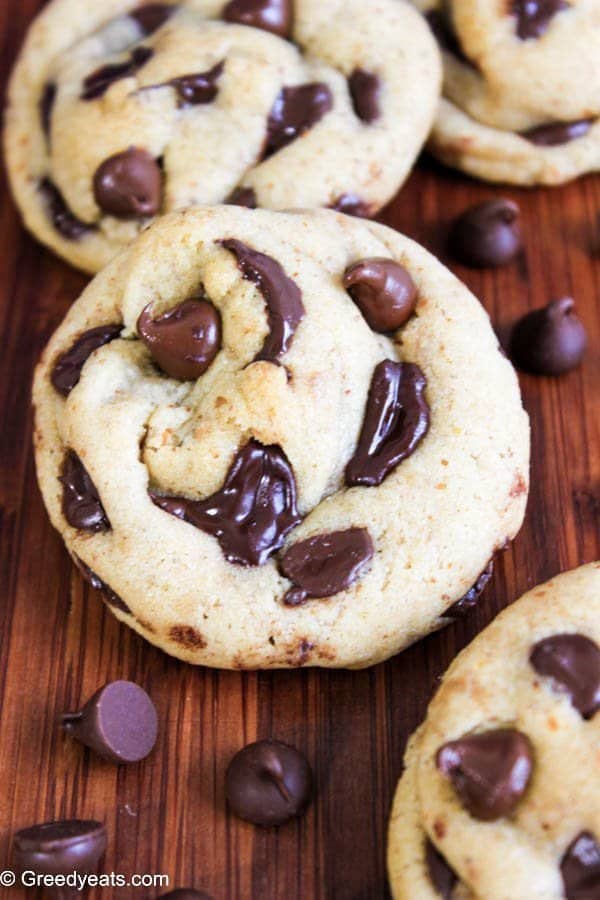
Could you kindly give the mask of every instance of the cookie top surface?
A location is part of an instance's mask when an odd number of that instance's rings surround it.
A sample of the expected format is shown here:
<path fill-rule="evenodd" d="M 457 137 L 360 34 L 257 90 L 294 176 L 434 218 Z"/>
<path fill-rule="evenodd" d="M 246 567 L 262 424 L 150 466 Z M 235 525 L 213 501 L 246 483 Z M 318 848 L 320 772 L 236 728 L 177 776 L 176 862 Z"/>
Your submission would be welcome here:
<path fill-rule="evenodd" d="M 438 897 L 495 900 L 554 900 L 597 897 L 600 891 L 600 782 L 598 778 L 600 725 L 600 566 L 596 562 L 561 575 L 537 587 L 504 612 L 455 659 L 431 703 L 424 723 L 409 743 L 405 772 L 398 787 L 390 826 L 388 863 L 394 897 L 433 900 Z"/>
<path fill-rule="evenodd" d="M 219 2 L 212 0 L 185 0 L 177 4 L 137 4 L 128 0 L 107 0 L 100 4 L 78 0 L 52 0 L 32 25 L 11 82 L 5 139 L 9 173 L 15 195 L 29 228 L 48 245 L 78 267 L 96 272 L 158 215 L 196 204 L 232 203 L 276 209 L 329 206 L 360 215 L 372 215 L 394 194 L 409 170 L 430 129 L 438 99 L 441 71 L 437 47 L 424 23 L 408 3 L 385 0 L 366 5 L 358 0 L 271 0 Z"/>
<path fill-rule="evenodd" d="M 420 246 L 384 226 L 326 211 L 289 214 L 221 207 L 189 210 L 160 219 L 93 281 L 73 307 L 45 351 L 35 379 L 37 465 L 40 483 L 51 518 L 89 579 L 102 588 L 118 615 L 168 652 L 193 662 L 230 667 L 271 667 L 291 665 L 364 666 L 387 657 L 448 620 L 443 614 L 470 589 L 496 550 L 521 527 L 528 487 L 529 431 L 513 369 L 501 353 L 484 310 L 462 284 Z M 392 309 L 395 325 L 386 332 L 380 315 Z"/>

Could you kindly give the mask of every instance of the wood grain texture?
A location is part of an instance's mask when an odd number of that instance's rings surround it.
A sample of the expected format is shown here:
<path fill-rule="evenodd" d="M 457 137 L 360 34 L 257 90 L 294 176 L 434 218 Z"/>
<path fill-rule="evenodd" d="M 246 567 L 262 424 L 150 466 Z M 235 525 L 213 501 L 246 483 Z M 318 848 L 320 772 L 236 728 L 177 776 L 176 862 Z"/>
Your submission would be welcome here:
<path fill-rule="evenodd" d="M 590 347 L 583 367 L 558 380 L 522 376 L 521 383 L 533 430 L 532 488 L 526 523 L 512 548 L 500 560 L 492 583 L 471 615 L 381 666 L 357 673 L 309 670 L 277 673 L 227 673 L 195 669 L 167 657 L 118 624 L 77 573 L 47 519 L 36 485 L 31 440 L 30 384 L 34 363 L 45 343 L 86 280 L 50 255 L 22 230 L 3 175 L 0 185 L 0 385 L 1 433 L 0 510 L 2 528 L 0 634 L 0 870 L 8 866 L 12 832 L 34 822 L 69 816 L 94 817 L 106 821 L 110 842 L 104 871 L 167 873 L 174 886 L 201 886 L 217 900 L 376 900 L 387 896 L 384 862 L 387 817 L 407 738 L 422 718 L 435 683 L 457 652 L 504 607 L 532 586 L 562 570 L 600 557 L 600 176 L 591 176 L 562 189 L 531 191 L 489 188 L 424 161 L 382 218 L 445 258 L 444 241 L 448 222 L 472 202 L 502 194 L 520 203 L 526 247 L 518 262 L 497 272 L 454 269 L 482 300 L 501 336 L 519 315 L 558 296 L 572 293 L 589 332 Z M 317 775 L 317 798 L 304 818 L 272 833 L 252 828 L 227 814 L 223 795 L 224 769 L 232 754 L 247 741 L 271 736 L 292 743 L 307 754 Z M 162 728 L 157 749 L 143 765 L 118 769 L 96 759 L 61 734 L 56 723 L 60 712 L 76 707 L 102 683 L 125 677 L 145 685 L 157 703 Z M 42 3 L 38 0 L 5 0 L 0 5 L 1 74 L 3 86 L 27 25 Z M 158 891 L 127 889 L 92 893 L 91 897 L 152 899 Z M 0 897 L 25 897 L 21 890 L 0 889 Z"/>

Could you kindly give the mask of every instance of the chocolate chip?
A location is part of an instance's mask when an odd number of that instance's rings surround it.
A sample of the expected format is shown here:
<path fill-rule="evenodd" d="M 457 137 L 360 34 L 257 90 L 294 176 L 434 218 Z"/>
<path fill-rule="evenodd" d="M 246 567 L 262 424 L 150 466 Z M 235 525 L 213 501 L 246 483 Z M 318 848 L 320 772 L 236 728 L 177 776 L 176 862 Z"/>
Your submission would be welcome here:
<path fill-rule="evenodd" d="M 146 4 L 129 13 L 129 16 L 136 21 L 145 35 L 150 35 L 159 29 L 173 14 L 176 10 L 175 6 L 164 4 Z"/>
<path fill-rule="evenodd" d="M 347 215 L 362 218 L 369 218 L 372 213 L 372 207 L 355 194 L 348 193 L 342 195 L 335 200 L 329 208 Z"/>
<path fill-rule="evenodd" d="M 520 135 L 530 142 L 539 146 L 555 146 L 564 144 L 586 135 L 592 126 L 594 119 L 583 119 L 578 121 L 568 122 L 560 122 L 539 126 L 520 133 Z"/>
<path fill-rule="evenodd" d="M 131 147 L 125 151 L 112 156 L 103 162 L 96 171 L 94 178 L 94 194 L 97 204 L 102 210 L 119 218 L 144 217 L 154 216 L 159 212 L 162 201 L 162 174 L 160 166 L 152 156 L 144 149 Z"/>
<path fill-rule="evenodd" d="M 71 212 L 58 188 L 46 177 L 40 184 L 39 190 L 47 206 L 48 213 L 55 229 L 65 238 L 69 240 L 78 240 L 91 231 L 95 230 L 95 226 L 86 223 L 80 220 Z"/>
<path fill-rule="evenodd" d="M 354 527 L 346 530 L 316 535 L 292 545 L 284 554 L 280 564 L 281 573 L 296 585 L 285 594 L 284 603 L 289 606 L 299 606 L 309 598 L 330 597 L 350 587 L 361 575 L 367 563 L 372 559 L 374 551 L 373 544 L 367 529 Z"/>
<path fill-rule="evenodd" d="M 377 120 L 380 115 L 380 90 L 381 86 L 379 76 L 358 68 L 352 72 L 348 80 L 349 87 L 354 109 L 357 117 L 369 124 Z"/>
<path fill-rule="evenodd" d="M 285 38 L 290 36 L 292 28 L 292 0 L 230 0 L 225 7 L 223 14 L 224 19 L 230 22 L 258 28 Z"/>
<path fill-rule="evenodd" d="M 137 321 L 137 330 L 142 340 L 149 350 L 154 361 L 168 376 L 181 380 L 196 380 L 207 370 L 218 353 L 221 343 L 221 322 L 219 313 L 207 299 L 187 299 L 156 319 L 152 319 L 152 303 L 145 307 Z"/>
<path fill-rule="evenodd" d="M 436 764 L 441 773 L 450 779 L 459 798 L 471 815 L 483 821 L 492 821 L 508 815 L 513 812 L 526 790 L 533 769 L 533 751 L 529 739 L 518 730 L 505 728 L 465 736 L 442 746 L 436 756 Z"/>
<path fill-rule="evenodd" d="M 308 130 L 322 119 L 333 107 L 333 97 L 327 83 L 315 82 L 292 87 L 282 88 L 271 110 L 267 124 L 267 136 L 265 148 L 265 156 L 270 156 L 290 143 Z"/>
<path fill-rule="evenodd" d="M 62 511 L 67 522 L 74 528 L 95 533 L 110 530 L 110 525 L 96 489 L 88 473 L 80 459 L 75 452 L 69 451 L 65 458 L 59 480 L 63 485 Z"/>
<path fill-rule="evenodd" d="M 210 896 L 203 891 L 198 891 L 193 889 L 182 888 L 160 895 L 159 900 L 213 900 Z"/>
<path fill-rule="evenodd" d="M 465 616 L 477 603 L 478 599 L 492 577 L 494 569 L 494 561 L 492 557 L 485 569 L 481 573 L 470 589 L 458 600 L 451 605 L 443 614 L 444 617 L 455 619 L 459 619 Z"/>
<path fill-rule="evenodd" d="M 546 307 L 532 311 L 519 320 L 513 331 L 510 342 L 510 354 L 514 363 L 523 370 L 544 375 L 558 375 L 569 371 L 578 366 L 582 359 L 587 341 L 585 328 L 576 313 L 573 299 L 569 297 L 553 301 Z"/>
<path fill-rule="evenodd" d="M 382 333 L 394 331 L 406 323 L 416 307 L 417 289 L 408 271 L 401 265 L 390 259 L 382 258 L 369 258 L 355 263 L 346 269 L 343 280 L 344 286 L 361 311 L 371 329 Z"/>
<path fill-rule="evenodd" d="M 39 107 L 41 123 L 44 134 L 48 137 L 50 133 L 51 117 L 57 93 L 57 88 L 54 83 L 48 82 L 45 86 L 40 100 Z"/>
<path fill-rule="evenodd" d="M 270 556 L 281 547 L 286 536 L 301 520 L 296 503 L 296 485 L 293 471 L 281 448 L 277 446 L 264 446 L 252 439 L 236 455 L 221 489 L 205 500 L 190 500 L 184 497 L 164 496 L 150 490 L 151 500 L 163 510 L 214 536 L 218 541 L 227 560 L 236 564 L 253 566 L 264 565 Z"/>
<path fill-rule="evenodd" d="M 51 372 L 51 381 L 55 389 L 62 395 L 66 397 L 79 381 L 83 367 L 92 353 L 97 349 L 116 339 L 121 333 L 123 325 L 107 324 L 86 331 L 77 338 L 69 350 L 59 356 Z"/>
<path fill-rule="evenodd" d="M 568 694 L 574 707 L 579 711 L 584 718 L 591 719 L 600 707 L 600 649 L 596 643 L 584 635 L 576 633 L 553 635 L 535 644 L 531 651 L 530 660 L 532 667 L 542 676 L 550 677 L 560 689 Z"/>
<path fill-rule="evenodd" d="M 521 239 L 519 219 L 519 207 L 511 201 L 504 199 L 498 199 L 483 202 L 468 209 L 456 219 L 452 227 L 449 238 L 450 249 L 458 260 L 468 266 L 485 268 L 501 266 L 511 261 L 521 249 Z"/>
<path fill-rule="evenodd" d="M 131 614 L 131 610 L 119 596 L 88 566 L 78 557 L 74 555 L 74 560 L 84 579 L 96 590 L 100 591 L 103 595 L 105 602 L 109 605 L 127 614 Z"/>
<path fill-rule="evenodd" d="M 375 368 L 368 395 L 365 417 L 356 451 L 346 467 L 346 484 L 351 485 L 378 486 L 400 462 L 410 456 L 427 433 L 429 426 L 429 408 L 424 396 L 427 381 L 420 368 L 416 364 L 394 362 L 386 359 Z"/>
<path fill-rule="evenodd" d="M 68 734 L 90 748 L 101 757 L 117 764 L 138 762 L 148 756 L 156 743 L 158 727 L 156 708 L 146 692 L 134 682 L 119 680 L 105 685 L 90 698 L 80 712 L 62 714 L 61 725 Z"/>
<path fill-rule="evenodd" d="M 584 830 L 574 840 L 567 849 L 561 861 L 560 867 L 565 891 L 566 900 L 596 900 L 600 895 L 600 845 L 592 833 Z"/>
<path fill-rule="evenodd" d="M 17 832 L 14 837 L 13 846 L 13 855 L 15 867 L 19 872 L 31 871 L 41 875 L 68 875 L 74 872 L 88 874 L 95 872 L 108 843 L 105 826 L 97 821 L 72 819 L 35 825 Z"/>
<path fill-rule="evenodd" d="M 288 277 L 279 263 L 271 257 L 256 251 L 236 239 L 227 239 L 220 242 L 224 248 L 234 253 L 240 270 L 245 278 L 256 285 L 266 301 L 269 331 L 262 348 L 256 356 L 254 360 L 276 361 L 287 352 L 297 329 L 305 314 L 301 292 L 296 283 Z"/>
<path fill-rule="evenodd" d="M 237 187 L 232 193 L 226 201 L 228 204 L 253 209 L 257 208 L 257 199 L 254 189 L 250 187 Z"/>
<path fill-rule="evenodd" d="M 312 775 L 310 767 L 304 756 L 294 748 L 280 742 L 263 740 L 246 746 L 233 757 L 226 772 L 226 792 L 228 803 L 235 814 L 241 818 L 264 827 L 272 827 L 280 825 L 304 811 L 312 796 Z"/>
<path fill-rule="evenodd" d="M 569 4 L 564 0 L 511 0 L 510 9 L 511 14 L 517 18 L 517 35 L 522 40 L 540 38 L 548 28 L 554 15 L 560 11 L 569 8 Z"/>
<path fill-rule="evenodd" d="M 451 900 L 453 890 L 458 880 L 456 875 L 431 841 L 427 838 L 425 849 L 425 856 L 429 877 L 438 894 L 445 900 Z"/>
<path fill-rule="evenodd" d="M 153 49 L 141 46 L 134 49 L 131 53 L 129 59 L 121 63 L 106 65 L 95 70 L 84 79 L 81 99 L 87 101 L 97 99 L 104 95 L 111 85 L 117 81 L 135 74 L 145 65 L 154 54 Z"/>
<path fill-rule="evenodd" d="M 179 97 L 181 106 L 200 105 L 212 102 L 218 94 L 219 89 L 218 82 L 224 70 L 224 62 L 221 61 L 205 72 L 181 76 L 170 81 L 169 84 L 174 87 Z"/>

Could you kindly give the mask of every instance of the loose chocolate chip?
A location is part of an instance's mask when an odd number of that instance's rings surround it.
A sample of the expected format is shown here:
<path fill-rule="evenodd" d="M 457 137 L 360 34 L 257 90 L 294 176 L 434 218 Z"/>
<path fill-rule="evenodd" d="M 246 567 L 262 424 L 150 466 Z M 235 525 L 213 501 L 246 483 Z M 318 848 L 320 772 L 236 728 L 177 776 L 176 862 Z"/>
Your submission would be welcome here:
<path fill-rule="evenodd" d="M 504 199 L 498 199 L 483 202 L 468 209 L 454 222 L 449 238 L 450 249 L 460 262 L 473 267 L 498 267 L 511 261 L 521 249 L 521 239 L 519 219 L 519 207 L 511 201 Z"/>
<path fill-rule="evenodd" d="M 583 119 L 578 121 L 568 122 L 561 122 L 538 126 L 521 133 L 521 136 L 530 142 L 539 146 L 555 146 L 564 144 L 586 135 L 594 123 L 595 119 Z"/>
<path fill-rule="evenodd" d="M 512 0 L 510 10 L 517 20 L 517 35 L 522 40 L 540 38 L 548 28 L 552 19 L 556 13 L 569 7 L 569 3 L 564 0 Z"/>
<path fill-rule="evenodd" d="M 110 525 L 96 489 L 88 473 L 80 459 L 75 452 L 69 451 L 64 461 L 62 471 L 59 480 L 63 485 L 62 510 L 66 520 L 74 528 L 95 533 L 110 530 Z"/>
<path fill-rule="evenodd" d="M 62 395 L 66 397 L 79 381 L 83 367 L 89 357 L 95 350 L 116 339 L 122 331 L 123 325 L 108 324 L 91 329 L 85 332 L 77 338 L 69 350 L 59 356 L 52 370 L 51 381 L 55 389 Z"/>
<path fill-rule="evenodd" d="M 142 340 L 149 350 L 154 361 L 168 376 L 182 380 L 196 380 L 207 370 L 218 353 L 221 343 L 221 322 L 219 313 L 207 299 L 187 299 L 156 319 L 152 319 L 152 303 L 145 307 L 137 321 L 137 330 Z"/>
<path fill-rule="evenodd" d="M 379 77 L 372 73 L 356 68 L 348 79 L 349 88 L 355 113 L 362 120 L 370 124 L 378 119 L 380 115 L 380 91 L 381 85 Z"/>
<path fill-rule="evenodd" d="M 329 208 L 347 215 L 362 218 L 369 218 L 372 213 L 372 209 L 370 205 L 354 194 L 347 193 L 342 195 L 335 200 Z"/>
<path fill-rule="evenodd" d="M 293 471 L 281 448 L 277 446 L 264 446 L 252 439 L 237 454 L 228 472 L 222 489 L 204 500 L 194 501 L 183 497 L 163 496 L 151 490 L 150 497 L 157 506 L 169 513 L 216 537 L 227 560 L 240 565 L 256 566 L 265 564 L 269 557 L 281 547 L 286 536 L 301 520 L 296 503 L 296 485 Z"/>
<path fill-rule="evenodd" d="M 95 226 L 79 220 L 69 209 L 59 189 L 46 177 L 40 184 L 39 190 L 46 204 L 50 218 L 55 229 L 65 238 L 69 240 L 78 240 L 91 231 L 95 230 Z"/>
<path fill-rule="evenodd" d="M 569 297 L 553 301 L 548 306 L 533 311 L 519 320 L 513 331 L 510 342 L 510 354 L 514 363 L 523 370 L 544 375 L 559 375 L 577 367 L 582 359 L 587 341 L 585 328 L 575 312 L 575 305 L 573 299 Z"/>
<path fill-rule="evenodd" d="M 105 685 L 90 698 L 80 712 L 62 714 L 61 725 L 68 734 L 81 742 L 105 759 L 118 764 L 138 762 L 148 756 L 156 743 L 158 728 L 156 708 L 147 693 L 134 682 L 119 680 Z"/>
<path fill-rule="evenodd" d="M 146 64 L 153 55 L 153 50 L 147 47 L 139 46 L 132 51 L 129 59 L 121 63 L 104 66 L 95 70 L 84 79 L 81 99 L 88 101 L 99 98 L 104 95 L 111 85 L 117 81 L 135 74 Z"/>
<path fill-rule="evenodd" d="M 518 730 L 505 728 L 466 736 L 442 746 L 436 756 L 436 764 L 441 773 L 450 779 L 461 801 L 471 815 L 480 820 L 491 821 L 511 814 L 521 799 L 529 782 L 533 766 L 533 751 L 529 739 Z"/>
<path fill-rule="evenodd" d="M 443 50 L 452 54 L 460 61 L 470 66 L 474 65 L 467 59 L 455 33 L 452 28 L 446 15 L 440 10 L 435 9 L 427 12 L 425 16 L 434 35 L 440 46 Z"/>
<path fill-rule="evenodd" d="M 219 91 L 218 82 L 224 70 L 224 62 L 220 62 L 206 72 L 186 75 L 173 79 L 169 84 L 175 88 L 179 98 L 181 106 L 200 105 L 212 102 L 216 97 Z"/>
<path fill-rule="evenodd" d="M 370 386 L 364 421 L 356 451 L 346 467 L 346 484 L 351 485 L 378 486 L 400 462 L 410 456 L 427 433 L 429 426 L 429 408 L 424 397 L 426 382 L 425 376 L 417 365 L 386 360 L 376 366 Z"/>
<path fill-rule="evenodd" d="M 438 894 L 445 900 L 450 900 L 454 888 L 458 880 L 456 875 L 431 841 L 426 839 L 425 855 L 429 877 Z"/>
<path fill-rule="evenodd" d="M 285 594 L 284 603 L 290 606 L 299 606 L 309 598 L 330 597 L 348 588 L 359 578 L 368 562 L 372 559 L 374 551 L 373 544 L 367 529 L 354 527 L 346 530 L 316 535 L 292 545 L 285 553 L 281 561 L 280 568 L 283 575 L 291 580 L 295 586 Z"/>
<path fill-rule="evenodd" d="M 280 742 L 263 740 L 246 746 L 233 757 L 226 772 L 226 792 L 228 803 L 235 814 L 241 818 L 264 827 L 277 826 L 302 813 L 310 801 L 312 793 L 312 775 L 310 767 L 304 756 L 294 748 Z"/>
<path fill-rule="evenodd" d="M 562 859 L 560 867 L 565 891 L 566 900 L 597 900 L 600 895 L 600 845 L 591 832 L 584 831 L 577 836 L 567 849 Z"/>
<path fill-rule="evenodd" d="M 265 156 L 270 156 L 290 143 L 308 130 L 323 118 L 333 107 L 333 97 L 327 84 L 318 82 L 282 88 L 271 110 L 267 124 L 267 136 L 265 148 Z"/>
<path fill-rule="evenodd" d="M 52 112 L 56 97 L 57 89 L 56 85 L 49 81 L 45 86 L 40 100 L 39 107 L 41 123 L 44 134 L 48 137 L 50 133 L 51 118 Z"/>
<path fill-rule="evenodd" d="M 292 0 L 229 0 L 223 12 L 223 16 L 226 21 L 254 27 L 271 32 L 284 38 L 290 37 L 292 27 Z"/>
<path fill-rule="evenodd" d="M 131 614 L 131 610 L 119 596 L 88 566 L 78 557 L 75 555 L 74 560 L 83 577 L 94 589 L 99 591 L 103 594 L 105 602 L 109 605 L 127 614 Z"/>
<path fill-rule="evenodd" d="M 162 171 L 156 160 L 145 150 L 140 148 L 131 147 L 125 151 L 112 156 L 100 165 L 94 176 L 94 194 L 97 204 L 102 210 L 119 218 L 146 217 L 154 216 L 159 212 L 162 201 Z"/>
<path fill-rule="evenodd" d="M 568 694 L 574 707 L 579 711 L 584 718 L 591 719 L 600 708 L 600 649 L 596 643 L 584 635 L 575 633 L 553 635 L 535 644 L 531 652 L 530 659 L 531 665 L 540 675 L 552 678 L 559 688 Z"/>
<path fill-rule="evenodd" d="M 257 208 L 257 199 L 254 189 L 250 187 L 237 187 L 232 193 L 226 201 L 228 204 L 253 209 Z"/>
<path fill-rule="evenodd" d="M 455 619 L 459 619 L 465 616 L 476 604 L 481 594 L 492 577 L 494 569 L 494 561 L 492 557 L 485 569 L 481 573 L 470 589 L 458 600 L 451 605 L 443 614 L 444 617 Z"/>
<path fill-rule="evenodd" d="M 256 251 L 236 239 L 227 239 L 220 242 L 224 248 L 234 253 L 240 270 L 245 278 L 256 285 L 266 301 L 269 331 L 262 348 L 256 356 L 254 360 L 276 361 L 287 352 L 297 329 L 305 314 L 301 292 L 296 283 L 288 277 L 279 263 L 271 257 Z"/>
<path fill-rule="evenodd" d="M 107 839 L 105 826 L 97 821 L 72 819 L 35 825 L 17 832 L 14 837 L 13 846 L 13 855 L 15 866 L 21 872 L 30 870 L 41 875 L 70 875 L 73 871 L 83 874 L 90 874 L 96 871 L 98 864 L 106 849 Z"/>
<path fill-rule="evenodd" d="M 361 311 L 371 329 L 382 333 L 394 331 L 404 325 L 414 311 L 416 305 L 417 289 L 408 271 L 401 265 L 390 259 L 382 258 L 372 258 L 359 261 L 346 269 L 343 280 L 344 286 Z"/>
<path fill-rule="evenodd" d="M 158 30 L 173 14 L 176 10 L 176 6 L 164 4 L 146 4 L 129 13 L 129 16 L 136 21 L 146 36 L 151 34 Z"/>
<path fill-rule="evenodd" d="M 160 895 L 159 900 L 213 900 L 210 896 L 203 891 L 199 891 L 192 889 L 187 889 L 179 889 Z"/>

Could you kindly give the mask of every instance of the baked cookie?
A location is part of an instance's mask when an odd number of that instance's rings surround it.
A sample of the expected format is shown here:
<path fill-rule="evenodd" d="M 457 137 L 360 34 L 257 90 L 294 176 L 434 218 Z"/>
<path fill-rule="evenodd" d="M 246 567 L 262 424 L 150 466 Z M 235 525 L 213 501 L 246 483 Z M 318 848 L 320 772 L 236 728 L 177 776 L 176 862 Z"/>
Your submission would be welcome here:
<path fill-rule="evenodd" d="M 444 95 L 428 147 L 441 161 L 485 180 L 523 185 L 563 183 L 587 172 L 600 170 L 600 4 L 595 0 L 416 0 L 416 4 L 425 12 L 443 50 L 444 68 Z"/>
<path fill-rule="evenodd" d="M 393 808 L 389 833 L 388 865 L 393 897 L 413 900 L 593 900 L 600 895 L 600 561 L 563 574 L 535 588 L 499 616 L 454 660 L 429 708 L 425 722 L 410 741 Z"/>
<path fill-rule="evenodd" d="M 29 228 L 41 240 L 78 267 L 96 273 L 143 229 L 155 215 L 198 204 L 231 203 L 275 209 L 327 206 L 358 215 L 371 216 L 392 197 L 406 177 L 432 126 L 441 86 L 441 62 L 436 44 L 421 18 L 409 3 L 387 0 L 366 4 L 357 0 L 199 0 L 141 5 L 134 0 L 52 0 L 33 23 L 11 81 L 5 138 L 8 167 L 15 197 Z"/>
<path fill-rule="evenodd" d="M 187 210 L 160 219 L 90 284 L 51 340 L 35 376 L 37 469 L 50 517 L 87 578 L 102 590 L 117 616 L 168 652 L 191 662 L 223 667 L 365 666 L 386 658 L 468 608 L 489 576 L 488 560 L 521 526 L 528 489 L 529 432 L 514 371 L 501 352 L 485 312 L 468 290 L 420 246 L 384 226 L 328 211 L 287 214 L 227 206 Z"/>

